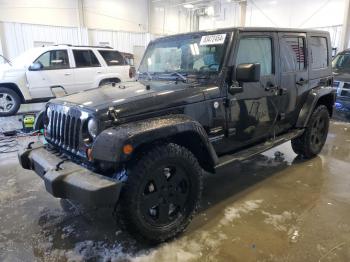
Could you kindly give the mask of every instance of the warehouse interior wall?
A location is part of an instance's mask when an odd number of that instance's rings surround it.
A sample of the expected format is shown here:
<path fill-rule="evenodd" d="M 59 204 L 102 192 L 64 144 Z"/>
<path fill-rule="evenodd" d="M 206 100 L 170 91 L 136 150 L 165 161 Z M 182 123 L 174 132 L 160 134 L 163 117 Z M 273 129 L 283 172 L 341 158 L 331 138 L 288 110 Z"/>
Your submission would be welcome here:
<path fill-rule="evenodd" d="M 150 2 L 150 33 L 158 35 L 167 35 L 185 32 L 194 31 L 191 28 L 191 19 L 194 15 L 191 10 L 185 9 L 182 5 L 176 4 L 165 5 L 160 2 Z"/>
<path fill-rule="evenodd" d="M 3 47 L 3 54 L 10 59 L 12 59 L 29 48 L 45 45 L 60 44 L 85 45 L 91 45 L 110 46 L 119 50 L 119 51 L 132 53 L 134 46 L 147 46 L 148 42 L 155 38 L 154 36 L 148 33 L 140 33 L 92 29 L 73 27 L 68 27 L 50 26 L 27 24 L 7 22 L 0 22 L 0 27 L 2 30 L 2 34 L 0 33 L 0 39 L 2 39 Z"/>
<path fill-rule="evenodd" d="M 62 0 L 58 1 L 52 0 L 33 0 L 29 1 L 25 0 L 0 0 L 0 21 L 7 22 L 23 23 L 32 24 L 40 24 L 56 26 L 61 26 L 74 27 L 79 25 L 78 17 L 77 12 L 77 0 Z"/>
<path fill-rule="evenodd" d="M 0 0 L 0 30 L 1 52 L 11 59 L 27 49 L 36 46 L 61 43 L 85 45 L 108 45 L 125 52 L 133 52 L 135 46 L 147 46 L 148 42 L 158 36 L 201 30 L 239 26 L 241 13 L 239 1 L 215 0 L 207 2 L 207 7 L 200 6 L 190 9 L 184 8 L 182 1 L 176 0 L 159 1 L 151 0 L 57 0 Z M 331 32 L 332 44 L 335 48 L 340 46 L 344 13 L 345 0 L 308 0 L 306 5 L 304 0 L 283 1 L 277 0 L 247 0 L 245 26 L 292 27 L 322 29 Z M 189 1 L 195 3 L 201 1 Z"/>
<path fill-rule="evenodd" d="M 85 20 L 85 26 L 92 29 L 100 29 L 118 31 L 143 32 L 148 32 L 148 20 L 149 14 L 148 5 L 148 1 L 140 0 L 117 0 L 119 1 L 107 0 L 98 1 L 94 0 L 84 0 L 83 4 Z"/>
<path fill-rule="evenodd" d="M 276 27 L 299 28 L 305 28 L 324 27 L 328 26 L 339 25 L 343 23 L 343 19 L 345 0 L 331 0 L 333 1 L 325 0 L 298 0 L 288 1 L 266 0 L 249 0 L 248 2 L 246 20 L 246 26 L 261 26 Z"/>
<path fill-rule="evenodd" d="M 80 26 L 79 7 L 79 0 L 30 0 L 18 0 L 14 1 L 10 0 L 0 0 L 0 21 L 9 22 L 58 26 L 75 27 Z M 102 0 L 98 1 L 90 0 L 84 0 L 83 3 L 85 26 L 89 28 L 98 29 L 114 30 L 121 31 L 144 32 L 148 31 L 148 1 L 140 0 Z"/>

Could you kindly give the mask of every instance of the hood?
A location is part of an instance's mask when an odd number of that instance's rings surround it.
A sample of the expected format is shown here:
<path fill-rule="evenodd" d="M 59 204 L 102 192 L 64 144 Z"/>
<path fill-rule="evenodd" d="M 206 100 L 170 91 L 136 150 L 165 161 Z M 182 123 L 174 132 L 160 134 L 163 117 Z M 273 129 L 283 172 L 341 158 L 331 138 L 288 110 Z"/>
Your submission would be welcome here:
<path fill-rule="evenodd" d="M 1 79 L 6 71 L 10 68 L 11 68 L 9 64 L 5 63 L 7 64 L 0 64 L 0 79 Z"/>
<path fill-rule="evenodd" d="M 10 68 L 12 67 L 7 63 L 3 63 L 5 64 L 0 64 L 0 71 L 4 71 L 9 69 Z"/>
<path fill-rule="evenodd" d="M 26 70 L 24 67 L 17 67 L 11 66 L 8 64 L 1 64 L 0 67 L 0 81 L 2 80 L 6 80 L 6 79 L 20 76 L 24 74 Z"/>
<path fill-rule="evenodd" d="M 120 117 L 138 114 L 150 111 L 160 110 L 164 108 L 171 108 L 204 100 L 204 95 L 200 88 L 195 88 L 189 84 L 171 81 L 153 81 L 150 83 L 135 82 L 129 82 L 121 83 L 115 86 L 108 85 L 95 89 L 77 93 L 52 100 L 53 103 L 66 103 L 79 106 L 79 107 L 98 112 L 107 110 L 113 107 L 119 116 Z"/>
<path fill-rule="evenodd" d="M 342 69 L 335 69 L 334 67 L 333 72 L 334 80 L 337 81 L 346 82 L 350 82 L 350 70 Z"/>

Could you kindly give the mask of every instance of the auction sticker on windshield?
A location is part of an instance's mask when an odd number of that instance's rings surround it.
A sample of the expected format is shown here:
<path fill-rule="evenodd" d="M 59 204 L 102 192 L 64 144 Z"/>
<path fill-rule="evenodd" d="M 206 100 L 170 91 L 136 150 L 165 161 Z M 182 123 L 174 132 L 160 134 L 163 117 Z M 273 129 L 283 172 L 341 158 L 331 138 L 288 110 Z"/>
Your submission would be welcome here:
<path fill-rule="evenodd" d="M 217 34 L 213 35 L 208 35 L 202 36 L 200 43 L 200 45 L 212 45 L 223 44 L 225 40 L 226 36 L 226 34 Z"/>

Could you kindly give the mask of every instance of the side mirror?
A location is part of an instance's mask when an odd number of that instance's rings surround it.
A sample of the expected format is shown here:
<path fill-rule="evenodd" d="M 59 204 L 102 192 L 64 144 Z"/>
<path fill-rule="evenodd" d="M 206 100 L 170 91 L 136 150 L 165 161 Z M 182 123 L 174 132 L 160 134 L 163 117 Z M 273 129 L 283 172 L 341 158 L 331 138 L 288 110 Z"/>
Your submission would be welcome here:
<path fill-rule="evenodd" d="M 29 70 L 32 71 L 38 71 L 43 69 L 43 65 L 41 63 L 37 62 L 34 63 L 29 66 Z"/>
<path fill-rule="evenodd" d="M 261 67 L 259 63 L 254 63 L 256 64 L 250 63 L 252 64 L 239 64 L 236 69 L 236 81 L 239 82 L 259 82 L 260 80 Z"/>

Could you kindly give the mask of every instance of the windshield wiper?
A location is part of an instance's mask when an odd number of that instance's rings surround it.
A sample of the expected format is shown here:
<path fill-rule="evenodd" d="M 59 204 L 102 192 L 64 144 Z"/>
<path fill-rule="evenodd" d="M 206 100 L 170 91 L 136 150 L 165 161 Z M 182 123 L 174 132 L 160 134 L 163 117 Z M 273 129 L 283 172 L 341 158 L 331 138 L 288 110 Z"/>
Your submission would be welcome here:
<path fill-rule="evenodd" d="M 182 79 L 185 83 L 187 81 L 187 77 L 186 77 L 183 75 L 177 72 L 174 72 L 170 75 L 173 76 L 179 76 L 177 77 L 181 78 L 181 81 Z"/>
<path fill-rule="evenodd" d="M 177 81 L 180 80 L 184 82 L 188 81 L 187 80 L 187 77 L 184 75 L 178 72 L 165 72 L 157 77 L 160 79 L 169 79 Z M 173 78 L 176 77 L 175 79 Z"/>

